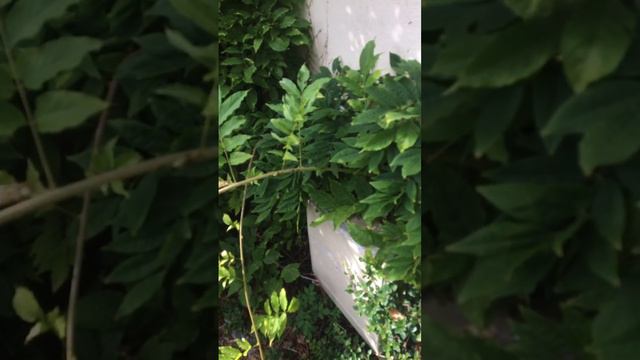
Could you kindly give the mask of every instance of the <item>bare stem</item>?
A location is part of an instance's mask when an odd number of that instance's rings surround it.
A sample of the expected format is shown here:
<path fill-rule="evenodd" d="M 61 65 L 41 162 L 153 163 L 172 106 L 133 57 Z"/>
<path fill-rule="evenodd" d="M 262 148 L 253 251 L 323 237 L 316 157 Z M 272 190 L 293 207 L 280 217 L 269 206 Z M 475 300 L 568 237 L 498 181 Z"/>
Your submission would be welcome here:
<path fill-rule="evenodd" d="M 278 170 L 262 174 L 249 178 L 236 182 L 226 185 L 218 189 L 218 194 L 222 194 L 244 185 L 246 185 L 252 182 L 271 177 L 275 177 L 283 175 L 290 173 L 298 172 L 319 171 L 329 170 L 325 169 L 316 167 L 297 167 L 293 168 Z"/>
<path fill-rule="evenodd" d="M 75 251 L 72 278 L 70 288 L 67 313 L 66 334 L 66 360 L 76 360 L 75 349 L 75 325 L 77 302 L 79 291 L 79 286 L 82 270 L 84 251 L 84 246 L 86 235 L 86 229 L 91 199 L 91 190 L 86 190 L 83 195 L 82 209 L 79 218 L 79 223 Z M 90 170 L 93 166 L 94 160 L 99 150 L 105 125 L 109 115 L 109 111 L 115 95 L 117 87 L 117 82 L 113 79 L 110 83 L 105 100 L 108 106 L 101 114 L 95 131 L 91 155 Z"/>
<path fill-rule="evenodd" d="M 41 141 L 36 122 L 31 109 L 27 96 L 26 91 L 21 81 L 14 62 L 12 53 L 6 38 L 4 27 L 4 23 L 2 19 L 0 19 L 0 39 L 2 40 L 3 46 L 11 74 L 14 80 L 25 114 L 25 118 L 30 129 L 38 154 L 41 164 L 46 176 L 49 188 L 52 189 L 56 187 L 55 181 Z"/>
<path fill-rule="evenodd" d="M 81 195 L 86 191 L 92 190 L 110 182 L 127 179 L 168 167 L 180 167 L 187 163 L 206 161 L 215 158 L 217 154 L 216 147 L 191 150 L 162 156 L 135 164 L 119 168 L 112 171 L 93 176 L 71 184 L 51 190 L 46 191 L 30 199 L 0 210 L 0 225 L 12 221 L 43 207 L 51 205 L 68 198 Z"/>
<path fill-rule="evenodd" d="M 72 277 L 69 295 L 69 300 L 67 312 L 66 335 L 66 360 L 76 360 L 75 349 L 75 329 L 76 307 L 79 289 L 79 284 L 82 268 L 82 264 L 84 252 L 84 241 L 90 201 L 91 201 L 90 191 L 86 191 L 83 195 L 82 211 L 79 217 L 79 223 L 76 241 L 75 254 Z"/>
<path fill-rule="evenodd" d="M 241 266 L 243 285 L 243 289 L 246 306 L 248 311 L 253 330 L 257 343 L 261 360 L 265 359 L 256 324 L 254 318 L 253 312 L 250 301 L 248 291 L 248 285 L 246 277 L 243 247 L 243 223 L 245 206 L 247 193 L 248 183 L 244 185 L 239 225 L 239 247 Z M 255 153 L 255 148 L 250 161 L 248 170 L 251 170 L 253 160 L 253 156 Z"/>

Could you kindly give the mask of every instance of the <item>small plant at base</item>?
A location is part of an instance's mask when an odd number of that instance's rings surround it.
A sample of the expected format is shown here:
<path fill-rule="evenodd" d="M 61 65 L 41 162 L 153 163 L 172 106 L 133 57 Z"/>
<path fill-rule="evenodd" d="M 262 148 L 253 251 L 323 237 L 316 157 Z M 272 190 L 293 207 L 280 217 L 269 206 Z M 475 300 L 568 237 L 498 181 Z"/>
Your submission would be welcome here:
<path fill-rule="evenodd" d="M 282 336 L 287 324 L 287 313 L 293 313 L 299 310 L 299 305 L 298 299 L 294 297 L 289 301 L 286 295 L 286 291 L 283 287 L 279 293 L 273 292 L 270 297 L 264 303 L 264 308 L 266 315 L 257 315 L 256 318 L 257 327 L 260 332 L 269 339 L 269 346 L 271 346 L 274 340 Z"/>
<path fill-rule="evenodd" d="M 238 360 L 243 358 L 247 356 L 249 352 L 253 347 L 245 338 L 240 339 L 236 339 L 235 342 L 237 347 L 231 346 L 225 346 L 219 347 L 218 354 L 219 360 Z"/>
<path fill-rule="evenodd" d="M 366 265 L 361 279 L 357 279 L 351 274 L 351 282 L 347 290 L 354 295 L 355 307 L 359 314 L 369 319 L 368 330 L 379 336 L 380 350 L 385 357 L 400 360 L 420 359 L 419 344 L 421 340 L 421 327 L 420 320 L 421 308 L 419 291 L 404 283 L 380 281 L 382 277 L 381 272 L 372 264 L 373 260 L 368 252 L 363 259 Z"/>

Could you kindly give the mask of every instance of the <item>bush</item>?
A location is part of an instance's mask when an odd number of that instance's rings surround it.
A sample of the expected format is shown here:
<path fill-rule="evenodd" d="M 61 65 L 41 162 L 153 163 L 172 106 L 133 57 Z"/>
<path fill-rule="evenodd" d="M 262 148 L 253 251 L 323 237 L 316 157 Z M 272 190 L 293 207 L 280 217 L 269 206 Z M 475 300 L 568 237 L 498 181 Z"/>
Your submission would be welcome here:
<path fill-rule="evenodd" d="M 245 319 L 248 328 L 269 311 L 261 305 L 275 291 L 285 288 L 288 293 L 299 297 L 294 291 L 302 268 L 308 267 L 308 247 L 304 233 L 305 203 L 313 200 L 325 214 L 317 222 L 332 221 L 336 227 L 344 222 L 360 244 L 379 247 L 374 266 L 385 279 L 416 289 L 420 287 L 420 166 L 419 116 L 421 109 L 419 79 L 421 66 L 415 61 L 406 61 L 392 54 L 390 59 L 396 73 L 383 76 L 375 67 L 379 55 L 374 53 L 374 43 L 365 45 L 358 71 L 344 66 L 337 59 L 331 70 L 324 68 L 313 76 L 305 64 L 294 74 L 264 73 L 241 79 L 232 73 L 234 64 L 228 63 L 229 71 L 224 73 L 219 122 L 219 189 L 223 203 L 222 221 L 227 227 L 219 258 L 219 283 L 224 289 L 222 297 L 238 296 L 238 303 L 245 306 L 254 319 Z M 259 39 L 252 27 L 264 23 L 281 22 L 277 8 L 288 12 L 290 1 L 272 2 L 261 16 L 253 15 L 241 44 L 230 37 L 222 38 L 221 51 L 243 47 L 253 61 L 279 63 L 278 57 L 297 50 L 278 51 L 278 47 L 257 51 L 248 46 Z M 225 339 L 218 352 L 233 360 L 246 356 L 252 347 L 258 345 L 254 335 L 248 345 Z M 310 310 L 303 302 L 298 313 L 285 315 L 281 322 L 289 323 L 299 317 L 305 319 Z M 277 83 L 274 94 L 266 94 L 256 76 L 267 76 L 265 83 Z M 227 13 L 229 24 L 240 23 L 248 17 L 232 12 Z M 286 349 L 278 347 L 275 341 L 276 349 L 257 350 L 276 357 L 284 355 Z M 349 220 L 358 217 L 364 219 L 367 226 L 356 225 Z M 295 43 L 297 32 L 287 31 L 292 38 L 283 42 Z M 352 350 L 365 352 L 359 340 Z M 419 328 L 419 316 L 411 319 L 414 328 Z M 314 339 L 310 345 L 315 346 L 324 341 Z M 303 22 L 294 22 L 299 29 L 303 29 Z M 268 31 L 281 32 L 276 25 Z M 286 331 L 274 339 L 286 338 Z M 407 345 L 395 344 L 396 351 Z"/>
<path fill-rule="evenodd" d="M 215 198 L 211 121 L 217 114 L 217 20 L 215 16 L 218 2 L 205 0 L 191 1 L 5 0 L 0 2 L 0 23 L 3 54 L 0 59 L 0 189 L 19 184 L 30 190 L 19 193 L 33 199 L 0 211 L 0 332 L 3 336 L 0 358 L 58 359 L 67 345 L 68 358 L 99 359 L 194 359 L 209 351 L 214 332 L 210 322 L 216 298 L 209 266 L 215 259 L 212 249 L 217 229 L 211 209 Z M 111 178 L 51 202 L 52 194 L 65 194 L 61 187 L 71 184 L 86 184 L 85 177 L 95 181 L 100 173 L 110 173 Z M 15 209 L 36 200 L 44 205 L 26 214 Z M 65 327 L 75 308 L 75 333 Z M 73 262 L 84 254 L 82 270 Z M 78 297 L 68 293 L 78 285 Z M 72 282 L 72 267 L 79 272 Z M 84 190 L 93 193 L 83 199 Z"/>
<path fill-rule="evenodd" d="M 635 359 L 640 338 L 639 323 L 632 305 L 640 300 L 638 289 L 638 159 L 640 119 L 636 119 L 639 87 L 637 66 L 639 38 L 635 27 L 638 16 L 637 4 L 629 1 L 503 1 L 480 2 L 439 1 L 425 7 L 425 49 L 429 59 L 424 85 L 427 103 L 423 133 L 426 146 L 427 251 L 425 281 L 430 296 L 456 302 L 473 324 L 463 338 L 428 321 L 426 351 L 431 357 L 447 359 Z M 491 336 L 477 337 L 505 317 L 513 322 L 506 344 Z"/>

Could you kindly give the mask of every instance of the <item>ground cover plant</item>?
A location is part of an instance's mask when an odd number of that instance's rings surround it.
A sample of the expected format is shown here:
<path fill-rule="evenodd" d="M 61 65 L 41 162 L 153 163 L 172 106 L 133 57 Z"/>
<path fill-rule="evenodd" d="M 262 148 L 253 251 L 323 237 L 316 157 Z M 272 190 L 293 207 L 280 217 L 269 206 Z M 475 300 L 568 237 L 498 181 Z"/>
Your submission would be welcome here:
<path fill-rule="evenodd" d="M 219 355 L 226 359 L 255 358 L 321 358 L 330 347 L 344 359 L 370 358 L 371 351 L 320 291 L 310 292 L 308 285 L 312 279 L 306 230 L 306 202 L 311 199 L 325 214 L 318 222 L 331 221 L 337 226 L 345 223 L 358 242 L 380 248 L 371 261 L 377 276 L 383 277 L 391 284 L 386 293 L 377 294 L 379 302 L 370 302 L 360 309 L 365 316 L 377 319 L 375 330 L 385 336 L 390 346 L 384 349 L 389 358 L 419 358 L 420 302 L 418 292 L 420 285 L 420 144 L 419 140 L 420 92 L 420 64 L 391 55 L 394 74 L 382 75 L 375 67 L 378 57 L 373 42 L 368 43 L 361 56 L 359 69 L 350 69 L 336 60 L 331 69 L 324 68 L 314 75 L 304 63 L 305 45 L 309 44 L 306 22 L 299 19 L 300 1 L 223 2 L 221 24 L 221 99 L 219 123 L 219 171 L 220 217 L 225 229 L 219 254 L 220 330 Z M 324 316 L 312 314 L 319 309 L 309 298 L 311 293 L 333 309 Z M 413 289 L 412 295 L 392 299 L 397 287 Z M 349 220 L 353 217 L 363 218 L 368 226 L 357 225 Z M 310 324 L 329 331 L 311 330 Z M 359 284 L 354 283 L 354 291 L 363 291 Z M 296 329 L 302 332 L 302 337 L 294 335 Z"/>
<path fill-rule="evenodd" d="M 425 319 L 426 357 L 443 359 L 571 359 L 624 360 L 637 359 L 640 323 L 635 305 L 640 301 L 638 247 L 640 217 L 638 180 L 640 120 L 637 111 L 640 104 L 638 2 L 577 0 L 565 1 L 442 1 L 427 2 L 423 12 L 423 39 L 426 59 L 423 83 L 426 105 L 422 138 L 426 145 L 426 223 L 427 249 L 425 279 L 428 297 L 459 306 L 469 323 L 460 327 Z"/>
<path fill-rule="evenodd" d="M 0 311 L 0 359 L 198 359 L 213 351 L 213 307 L 216 297 L 212 268 L 217 224 L 215 217 L 215 151 L 213 119 L 217 117 L 217 1 L 202 0 L 189 1 L 0 0 Z"/>

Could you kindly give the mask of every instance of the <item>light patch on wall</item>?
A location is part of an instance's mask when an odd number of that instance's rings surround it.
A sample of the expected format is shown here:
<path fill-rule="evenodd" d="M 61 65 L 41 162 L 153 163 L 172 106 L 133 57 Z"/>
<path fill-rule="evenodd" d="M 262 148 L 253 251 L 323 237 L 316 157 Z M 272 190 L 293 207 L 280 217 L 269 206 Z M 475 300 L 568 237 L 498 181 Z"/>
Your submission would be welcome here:
<path fill-rule="evenodd" d="M 352 10 L 350 6 L 346 6 L 345 9 L 345 11 L 348 12 L 346 13 L 350 15 L 352 14 Z"/>
<path fill-rule="evenodd" d="M 352 31 L 348 32 L 348 38 L 350 42 L 350 47 L 349 45 L 350 51 L 356 51 L 356 47 L 354 45 L 355 41 L 355 37 Z"/>
<path fill-rule="evenodd" d="M 391 32 L 392 38 L 394 41 L 399 43 L 401 41 L 401 37 L 404 31 L 401 25 L 396 25 Z"/>
<path fill-rule="evenodd" d="M 369 13 L 370 18 L 373 19 L 377 19 L 377 15 L 376 14 L 372 9 Z"/>

